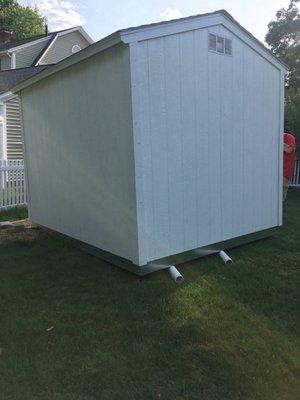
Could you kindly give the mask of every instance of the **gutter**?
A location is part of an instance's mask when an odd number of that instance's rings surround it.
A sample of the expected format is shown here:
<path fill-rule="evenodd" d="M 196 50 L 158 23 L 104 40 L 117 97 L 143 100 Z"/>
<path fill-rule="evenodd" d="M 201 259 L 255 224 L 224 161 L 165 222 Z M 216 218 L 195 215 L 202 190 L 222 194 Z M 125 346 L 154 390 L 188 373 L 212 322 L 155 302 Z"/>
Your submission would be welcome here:
<path fill-rule="evenodd" d="M 16 96 L 12 91 L 10 91 L 0 94 L 0 103 L 5 102 Z"/>

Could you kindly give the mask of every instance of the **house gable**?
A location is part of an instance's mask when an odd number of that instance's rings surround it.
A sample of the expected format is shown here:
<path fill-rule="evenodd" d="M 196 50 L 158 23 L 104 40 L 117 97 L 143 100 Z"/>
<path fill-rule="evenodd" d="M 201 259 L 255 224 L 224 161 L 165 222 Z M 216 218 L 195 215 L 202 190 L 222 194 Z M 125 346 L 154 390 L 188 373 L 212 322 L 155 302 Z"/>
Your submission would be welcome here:
<path fill-rule="evenodd" d="M 72 54 L 72 46 L 77 45 L 77 49 L 82 49 L 93 43 L 93 41 L 81 26 L 56 32 L 49 33 L 47 36 L 31 38 L 13 43 L 0 44 L 0 57 L 1 63 L 0 70 L 5 70 L 28 67 L 39 65 L 54 64 Z M 12 58 L 14 59 L 12 63 Z"/>
<path fill-rule="evenodd" d="M 41 52 L 43 52 L 46 47 L 51 40 L 51 37 L 49 37 L 48 40 L 42 41 L 34 42 L 29 46 L 27 46 L 18 50 L 16 50 L 16 68 L 22 68 L 32 66 L 35 60 Z"/>
<path fill-rule="evenodd" d="M 57 35 L 52 41 L 48 47 L 36 62 L 36 65 L 55 64 L 63 59 L 68 57 L 75 53 L 77 49 L 78 51 L 86 47 L 91 43 L 82 34 L 79 30 L 75 30 L 63 35 Z M 78 46 L 75 50 L 74 46 Z"/>

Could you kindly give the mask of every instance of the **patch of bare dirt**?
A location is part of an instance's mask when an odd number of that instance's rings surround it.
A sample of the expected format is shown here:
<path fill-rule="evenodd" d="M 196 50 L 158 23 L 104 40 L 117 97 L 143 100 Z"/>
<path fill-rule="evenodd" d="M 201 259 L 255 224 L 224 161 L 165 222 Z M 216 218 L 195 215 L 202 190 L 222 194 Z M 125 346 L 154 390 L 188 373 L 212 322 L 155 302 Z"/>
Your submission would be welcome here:
<path fill-rule="evenodd" d="M 39 225 L 33 223 L 27 219 L 23 219 L 25 220 L 20 220 L 12 222 L 9 221 L 0 223 L 0 244 L 4 242 L 9 242 L 22 240 L 20 241 L 30 241 L 35 239 L 35 238 L 43 233 L 43 229 L 40 228 Z"/>

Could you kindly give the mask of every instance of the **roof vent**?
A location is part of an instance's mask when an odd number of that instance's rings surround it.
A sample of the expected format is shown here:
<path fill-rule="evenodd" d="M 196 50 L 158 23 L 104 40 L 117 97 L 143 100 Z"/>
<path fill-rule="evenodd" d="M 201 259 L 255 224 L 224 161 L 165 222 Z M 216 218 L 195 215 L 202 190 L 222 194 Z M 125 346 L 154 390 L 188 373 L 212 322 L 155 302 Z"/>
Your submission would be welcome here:
<path fill-rule="evenodd" d="M 78 45 L 76 44 L 72 46 L 72 51 L 71 49 L 72 53 L 74 53 L 79 52 L 81 49 L 82 48 Z"/>
<path fill-rule="evenodd" d="M 209 33 L 209 50 L 213 52 L 215 52 L 219 54 L 232 55 L 232 40 L 215 34 Z"/>

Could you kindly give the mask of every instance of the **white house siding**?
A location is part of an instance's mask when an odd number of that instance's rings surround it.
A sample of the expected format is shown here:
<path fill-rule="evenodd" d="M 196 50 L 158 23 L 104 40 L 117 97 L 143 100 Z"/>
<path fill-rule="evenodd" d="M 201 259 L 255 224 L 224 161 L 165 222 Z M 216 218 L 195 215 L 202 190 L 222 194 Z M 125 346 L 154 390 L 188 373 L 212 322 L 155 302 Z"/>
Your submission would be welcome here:
<path fill-rule="evenodd" d="M 6 145 L 5 124 L 5 108 L 4 104 L 0 102 L 0 160 L 6 158 Z"/>
<path fill-rule="evenodd" d="M 11 58 L 8 56 L 1 56 L 1 70 L 6 70 L 11 69 Z"/>
<path fill-rule="evenodd" d="M 75 31 L 68 34 L 63 35 L 58 37 L 40 61 L 39 65 L 49 64 L 53 64 L 58 62 L 67 57 L 72 55 L 72 47 L 77 44 L 83 49 L 89 45 L 88 41 L 77 31 Z"/>
<path fill-rule="evenodd" d="M 48 44 L 50 40 L 49 38 L 44 40 L 31 44 L 16 51 L 16 68 L 20 68 L 27 67 L 31 66 L 35 61 L 41 52 L 44 47 Z"/>
<path fill-rule="evenodd" d="M 6 132 L 7 154 L 7 159 L 23 159 L 23 147 L 22 142 L 21 123 L 20 106 L 19 97 L 17 96 L 9 100 L 5 103 L 6 111 Z"/>
<path fill-rule="evenodd" d="M 129 50 L 124 46 L 116 46 L 41 81 L 21 92 L 24 127 L 25 146 L 29 186 L 30 217 L 34 221 L 125 258 L 136 261 L 137 248 L 134 175 L 130 87 Z"/>
<path fill-rule="evenodd" d="M 131 60 L 132 64 L 133 94 L 135 100 L 134 118 L 137 122 L 135 135 L 140 143 L 136 146 L 142 169 L 138 181 L 141 207 L 139 211 L 138 220 L 145 237 L 140 245 L 143 249 L 142 260 L 148 261 L 279 225 L 278 213 L 279 173 L 278 167 L 280 135 L 280 71 L 238 38 L 222 27 L 218 26 L 142 41 L 132 46 Z M 232 39 L 233 56 L 219 55 L 208 51 L 208 31 L 223 34 Z"/>

